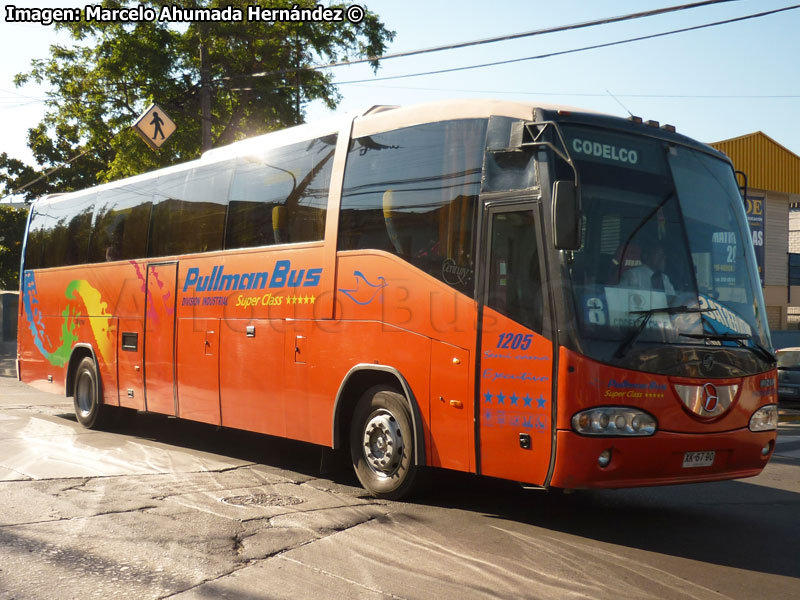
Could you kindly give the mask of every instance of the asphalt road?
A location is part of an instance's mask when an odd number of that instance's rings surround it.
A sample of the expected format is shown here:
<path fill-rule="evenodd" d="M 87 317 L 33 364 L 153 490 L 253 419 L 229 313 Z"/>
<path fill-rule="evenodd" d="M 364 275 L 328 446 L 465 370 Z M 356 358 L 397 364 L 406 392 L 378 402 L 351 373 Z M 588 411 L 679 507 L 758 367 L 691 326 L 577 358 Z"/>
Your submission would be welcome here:
<path fill-rule="evenodd" d="M 705 599 L 800 598 L 800 423 L 782 423 L 775 457 L 760 477 L 740 481 L 622 491 L 580 492 L 564 496 L 524 490 L 512 483 L 439 471 L 430 494 L 416 503 L 377 501 L 363 494 L 347 465 L 327 460 L 328 473 L 320 475 L 320 449 L 309 445 L 143 414 L 116 433 L 87 431 L 76 424 L 70 400 L 36 391 L 10 378 L 0 378 L 0 599 L 178 598 L 183 599 L 234 598 L 630 598 Z"/>

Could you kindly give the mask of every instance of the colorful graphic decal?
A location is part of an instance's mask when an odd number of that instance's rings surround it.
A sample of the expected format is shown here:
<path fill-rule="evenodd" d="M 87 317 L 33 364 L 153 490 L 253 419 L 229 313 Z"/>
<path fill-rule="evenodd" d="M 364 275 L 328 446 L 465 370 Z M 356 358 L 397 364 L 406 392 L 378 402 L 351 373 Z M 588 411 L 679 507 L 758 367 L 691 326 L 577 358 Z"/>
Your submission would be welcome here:
<path fill-rule="evenodd" d="M 373 284 L 364 276 L 362 272 L 355 270 L 353 274 L 356 281 L 355 287 L 350 289 L 339 288 L 339 290 L 354 302 L 359 305 L 364 306 L 372 303 L 379 295 L 382 289 L 388 285 L 384 277 L 380 276 L 377 278 L 378 283 Z M 360 287 L 363 280 L 365 287 Z"/>
<path fill-rule="evenodd" d="M 73 280 L 67 287 L 65 294 L 66 299 L 74 301 L 78 298 L 83 302 L 85 313 L 81 312 L 73 303 L 68 303 L 60 313 L 62 317 L 60 340 L 60 345 L 55 348 L 46 330 L 39 304 L 34 273 L 26 270 L 23 275 L 23 304 L 28 325 L 36 347 L 39 351 L 52 365 L 60 367 L 68 362 L 73 345 L 79 340 L 76 330 L 81 323 L 80 318 L 82 314 L 89 314 L 88 320 L 95 341 L 94 345 L 105 363 L 109 364 L 113 359 L 113 342 L 111 337 L 110 324 L 111 315 L 106 312 L 107 304 L 103 302 L 100 293 L 84 280 Z"/>
<path fill-rule="evenodd" d="M 111 332 L 111 316 L 107 311 L 107 303 L 102 301 L 100 292 L 94 288 L 86 280 L 74 280 L 67 286 L 66 297 L 74 300 L 76 292 L 83 302 L 87 314 L 94 316 L 87 317 L 96 343 L 94 346 L 99 352 L 105 364 L 110 364 L 113 360 L 114 347 Z"/>
<path fill-rule="evenodd" d="M 141 283 L 141 291 L 147 295 L 147 316 L 153 323 L 157 324 L 160 320 L 152 292 L 147 286 L 146 274 L 140 269 L 140 265 L 135 261 L 129 261 L 134 267 L 138 278 Z M 166 314 L 170 317 L 173 313 L 172 302 L 168 302 L 171 296 L 171 292 L 167 290 L 162 292 L 161 297 L 161 304 Z M 165 285 L 158 276 L 157 268 L 151 268 L 150 272 L 159 289 L 162 291 Z"/>

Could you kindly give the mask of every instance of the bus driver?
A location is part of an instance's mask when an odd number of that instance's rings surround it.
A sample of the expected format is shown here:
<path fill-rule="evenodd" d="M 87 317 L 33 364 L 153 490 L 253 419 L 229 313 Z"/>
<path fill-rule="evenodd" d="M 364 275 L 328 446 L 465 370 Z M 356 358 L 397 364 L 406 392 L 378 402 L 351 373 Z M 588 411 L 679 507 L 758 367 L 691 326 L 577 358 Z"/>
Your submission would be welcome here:
<path fill-rule="evenodd" d="M 642 251 L 642 264 L 625 271 L 620 281 L 622 287 L 653 291 L 663 291 L 669 296 L 675 295 L 675 289 L 664 270 L 666 257 L 663 245 L 656 243 L 645 247 Z"/>

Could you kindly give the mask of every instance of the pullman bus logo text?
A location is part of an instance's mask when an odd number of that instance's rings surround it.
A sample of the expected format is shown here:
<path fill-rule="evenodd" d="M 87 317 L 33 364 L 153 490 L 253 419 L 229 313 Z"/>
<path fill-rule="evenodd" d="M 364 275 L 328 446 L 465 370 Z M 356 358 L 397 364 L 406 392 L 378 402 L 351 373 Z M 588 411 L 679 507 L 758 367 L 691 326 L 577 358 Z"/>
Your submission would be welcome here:
<path fill-rule="evenodd" d="M 287 260 L 277 261 L 272 272 L 264 271 L 260 272 L 225 274 L 223 265 L 217 265 L 213 267 L 210 274 L 202 276 L 199 268 L 189 268 L 186 277 L 183 287 L 183 294 L 190 290 L 197 292 L 239 291 L 270 288 L 270 289 L 306 287 L 313 287 L 319 284 L 323 268 L 303 269 L 296 270 L 291 268 L 291 261 Z"/>

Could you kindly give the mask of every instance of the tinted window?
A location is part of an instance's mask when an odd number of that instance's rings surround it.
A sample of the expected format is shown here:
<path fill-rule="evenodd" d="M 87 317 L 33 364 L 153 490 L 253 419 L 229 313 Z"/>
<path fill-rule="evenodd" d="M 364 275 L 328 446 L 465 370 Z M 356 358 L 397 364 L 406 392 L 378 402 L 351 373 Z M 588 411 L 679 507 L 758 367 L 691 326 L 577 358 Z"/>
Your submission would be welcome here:
<path fill-rule="evenodd" d="M 224 162 L 160 176 L 156 184 L 156 203 L 152 210 L 149 245 L 149 256 L 153 257 L 213 251 L 222 249 L 227 198 L 230 182 L 232 162 Z"/>
<path fill-rule="evenodd" d="M 487 280 L 487 302 L 488 306 L 533 330 L 538 332 L 542 332 L 543 307 L 538 248 L 533 213 L 529 210 L 494 214 L 491 225 L 489 276 Z"/>
<path fill-rule="evenodd" d="M 474 238 L 487 120 L 462 120 L 427 124 L 355 139 L 350 149 L 345 174 L 339 237 L 339 250 L 378 249 L 395 254 L 465 293 L 472 293 L 474 265 Z"/>
<path fill-rule="evenodd" d="M 241 248 L 286 243 L 317 241 L 324 239 L 325 220 L 336 136 L 300 143 L 241 158 L 237 163 L 230 193 L 225 242 L 225 248 Z"/>
<path fill-rule="evenodd" d="M 43 261 L 44 241 L 47 218 L 44 205 L 36 204 L 33 209 L 26 241 L 24 269 L 34 269 L 41 268 Z"/>
<path fill-rule="evenodd" d="M 43 253 L 40 267 L 44 268 L 78 264 L 85 262 L 88 254 L 88 248 L 91 231 L 91 224 L 94 207 L 95 194 L 88 194 L 75 197 L 68 197 L 60 200 L 56 198 L 45 206 L 46 217 L 43 221 Z"/>
<path fill-rule="evenodd" d="M 101 262 L 119 260 L 130 260 L 144 257 L 146 253 L 148 232 L 153 193 L 152 187 L 147 184 L 135 184 L 100 192 L 95 210 L 94 227 L 89 249 L 89 262 Z"/>

